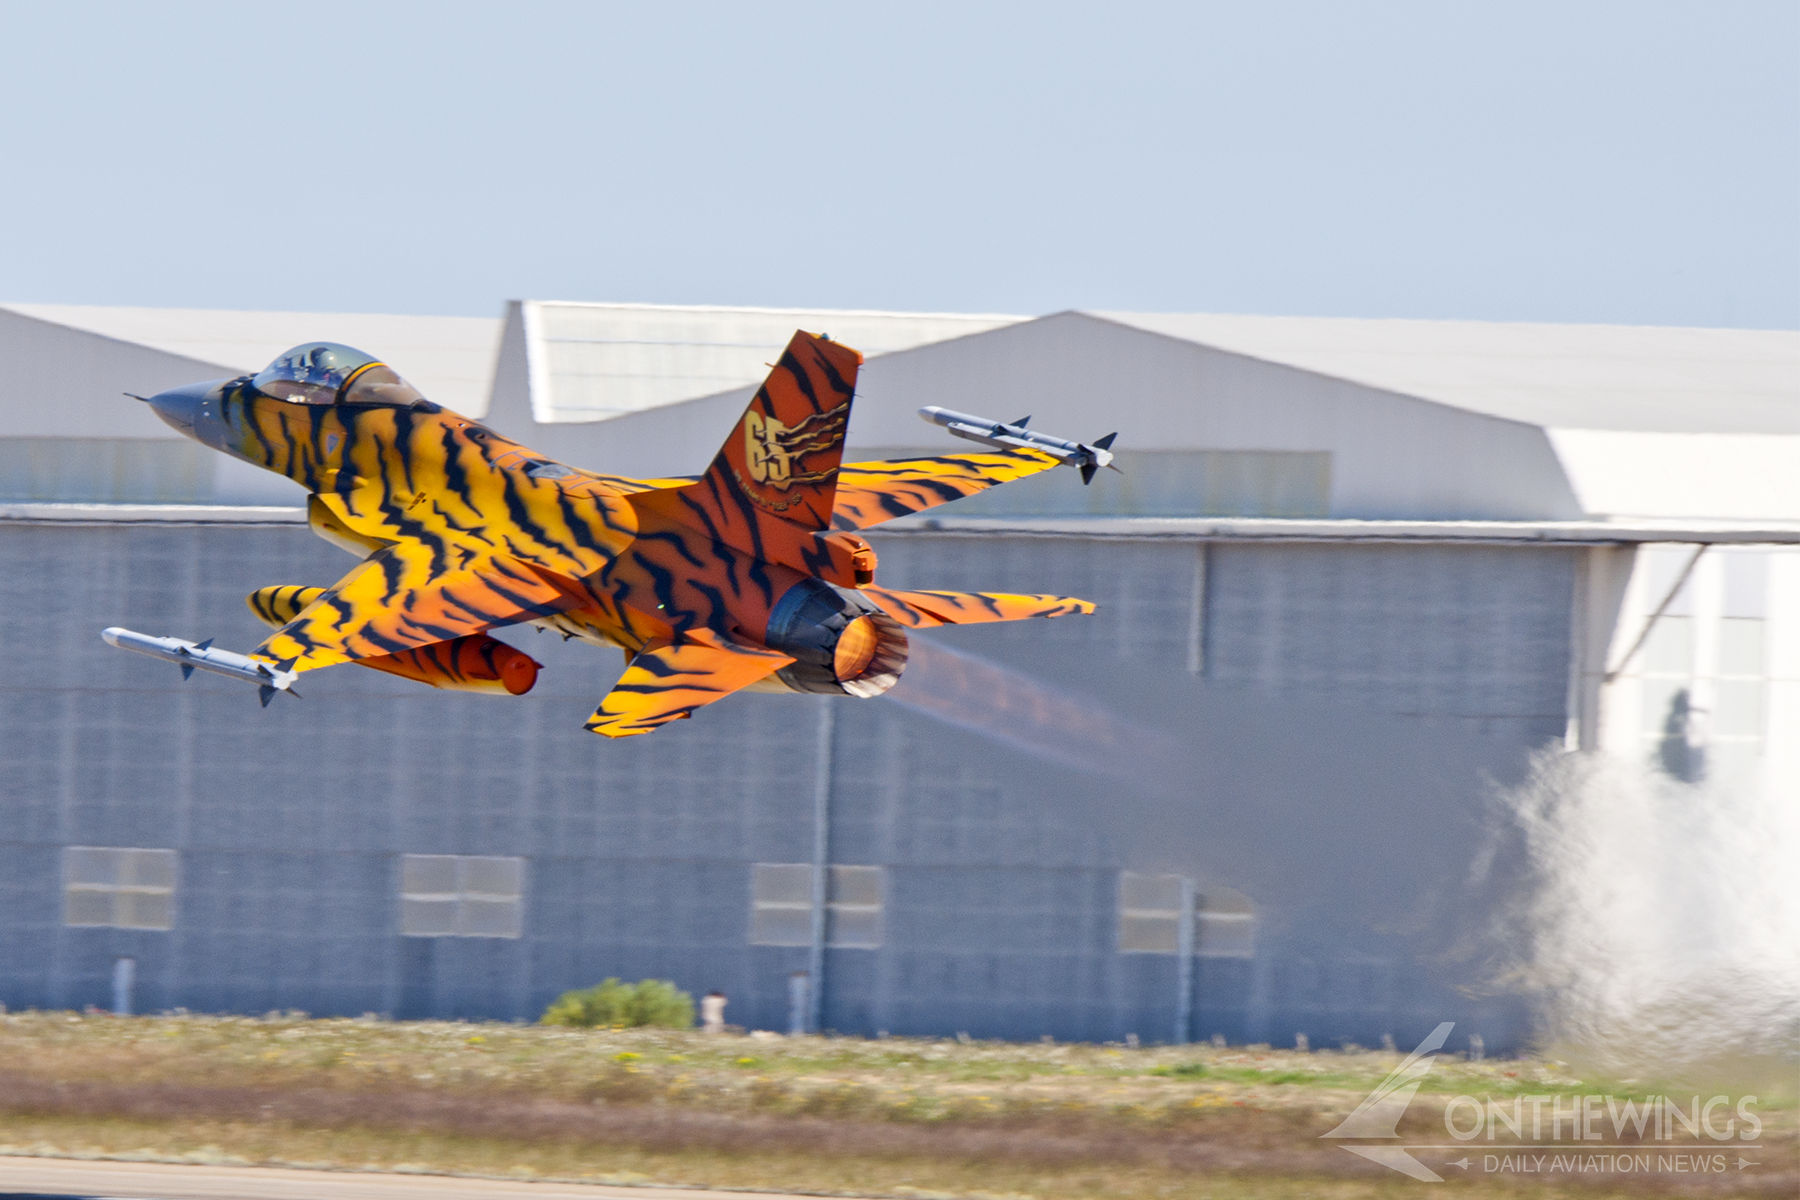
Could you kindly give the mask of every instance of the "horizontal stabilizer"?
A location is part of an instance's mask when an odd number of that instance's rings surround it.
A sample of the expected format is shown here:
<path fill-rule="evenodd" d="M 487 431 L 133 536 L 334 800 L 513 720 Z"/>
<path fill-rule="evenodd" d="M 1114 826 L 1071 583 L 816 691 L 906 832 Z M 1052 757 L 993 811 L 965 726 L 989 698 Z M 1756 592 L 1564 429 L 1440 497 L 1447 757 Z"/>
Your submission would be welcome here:
<path fill-rule="evenodd" d="M 689 717 L 693 711 L 739 690 L 796 661 L 788 655 L 723 639 L 705 629 L 689 631 L 683 644 L 654 646 L 636 655 L 618 682 L 586 724 L 588 730 L 614 739 L 647 733 L 664 724 Z"/>
<path fill-rule="evenodd" d="M 954 501 L 998 485 L 1034 475 L 1057 466 L 1060 459 L 1034 449 L 1016 449 L 990 454 L 948 455 L 914 459 L 846 464 L 839 470 L 832 526 L 839 530 L 857 530 Z"/>
<path fill-rule="evenodd" d="M 966 593 L 942 591 L 898 591 L 875 587 L 864 587 L 861 591 L 902 624 L 910 628 L 927 628 L 935 626 L 1013 621 L 1031 618 L 1093 613 L 1096 607 L 1092 602 L 1068 597 L 990 593 Z"/>

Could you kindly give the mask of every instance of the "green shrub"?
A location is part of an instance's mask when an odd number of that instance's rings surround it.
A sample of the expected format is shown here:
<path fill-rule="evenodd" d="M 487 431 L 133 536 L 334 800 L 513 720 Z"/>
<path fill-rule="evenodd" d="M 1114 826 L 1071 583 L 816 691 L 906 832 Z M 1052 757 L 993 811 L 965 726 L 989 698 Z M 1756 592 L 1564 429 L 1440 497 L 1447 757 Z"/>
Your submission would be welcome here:
<path fill-rule="evenodd" d="M 634 985 L 622 983 L 618 978 L 609 978 L 593 987 L 565 992 L 543 1014 L 540 1024 L 578 1027 L 655 1026 L 674 1028 L 692 1028 L 694 1021 L 694 1004 L 691 996 L 667 981 L 646 979 Z"/>

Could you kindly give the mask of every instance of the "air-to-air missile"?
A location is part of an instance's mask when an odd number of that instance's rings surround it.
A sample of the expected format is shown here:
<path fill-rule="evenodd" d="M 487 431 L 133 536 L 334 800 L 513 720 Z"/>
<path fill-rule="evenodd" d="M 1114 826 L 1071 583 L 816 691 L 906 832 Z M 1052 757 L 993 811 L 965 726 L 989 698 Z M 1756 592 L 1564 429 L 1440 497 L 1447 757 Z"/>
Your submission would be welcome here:
<path fill-rule="evenodd" d="M 279 670 L 270 664 L 240 654 L 211 647 L 211 638 L 198 644 L 174 637 L 155 637 L 119 627 L 109 627 L 101 634 L 107 644 L 164 660 L 179 665 L 186 679 L 197 669 L 256 684 L 260 689 L 261 701 L 265 708 L 278 690 L 299 697 L 291 690 L 298 673 Z"/>
<path fill-rule="evenodd" d="M 1088 444 L 1057 438 L 1025 428 L 1032 417 L 1028 416 L 1009 424 L 988 418 L 961 413 L 929 405 L 919 411 L 923 419 L 946 428 L 954 436 L 1004 449 L 1020 448 L 1038 450 L 1079 468 L 1084 484 L 1090 483 L 1098 468 L 1111 465 L 1113 457 L 1110 447 L 1117 435 L 1110 433 Z"/>

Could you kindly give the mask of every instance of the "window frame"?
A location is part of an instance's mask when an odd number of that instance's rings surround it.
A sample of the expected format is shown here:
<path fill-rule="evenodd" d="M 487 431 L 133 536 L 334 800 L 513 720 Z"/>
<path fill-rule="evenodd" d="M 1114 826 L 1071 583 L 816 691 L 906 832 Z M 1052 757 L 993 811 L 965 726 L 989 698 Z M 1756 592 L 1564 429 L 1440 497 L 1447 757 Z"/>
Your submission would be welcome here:
<path fill-rule="evenodd" d="M 528 886 L 527 858 L 520 856 L 417 854 L 400 855 L 398 898 L 399 935 L 424 938 L 447 937 L 516 940 L 524 937 L 525 903 Z M 514 875 L 513 891 L 497 891 L 473 885 L 493 881 L 470 878 L 484 869 L 502 864 Z M 448 920 L 414 922 L 410 917 L 430 911 L 425 905 L 448 911 Z M 486 922 L 476 919 L 477 913 L 510 915 L 510 921 Z M 448 878 L 429 879 L 427 874 L 448 869 Z M 441 885 L 434 891 L 411 885 Z"/>
<path fill-rule="evenodd" d="M 812 891 L 813 863 L 751 863 L 748 944 L 762 946 L 806 947 L 812 945 Z M 824 947 L 841 950 L 878 950 L 885 940 L 885 915 L 887 895 L 887 867 L 873 864 L 831 864 L 827 865 L 824 916 Z M 871 903 L 862 892 L 858 898 L 846 898 L 845 892 L 854 882 L 872 886 L 874 898 Z M 867 919 L 874 933 L 848 933 L 846 928 L 857 918 Z"/>
<path fill-rule="evenodd" d="M 110 928 L 157 932 L 172 931 L 176 918 L 176 896 L 179 886 L 179 853 L 171 848 L 81 846 L 65 846 L 62 861 L 63 926 L 74 928 Z M 78 919 L 77 903 L 105 896 L 108 920 Z M 154 912 L 162 900 L 160 919 L 142 919 Z M 110 868 L 94 870 L 95 865 L 110 860 Z M 167 882 L 146 880 L 152 874 Z M 111 880 L 98 877 L 109 873 Z"/>

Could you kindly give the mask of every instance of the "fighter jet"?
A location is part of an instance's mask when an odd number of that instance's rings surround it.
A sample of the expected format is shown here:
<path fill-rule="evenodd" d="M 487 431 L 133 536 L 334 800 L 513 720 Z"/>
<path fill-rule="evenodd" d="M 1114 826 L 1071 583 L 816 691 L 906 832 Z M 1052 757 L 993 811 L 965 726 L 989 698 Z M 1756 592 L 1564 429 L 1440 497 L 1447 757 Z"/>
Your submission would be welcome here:
<path fill-rule="evenodd" d="M 596 473 L 553 460 L 422 397 L 389 366 L 351 347 L 321 342 L 295 347 L 254 376 L 193 384 L 147 398 L 164 422 L 209 447 L 288 477 L 305 487 L 310 528 L 362 560 L 330 588 L 275 584 L 247 597 L 252 611 L 276 631 L 246 655 L 117 628 L 104 631 L 108 643 L 257 685 L 265 705 L 309 670 L 351 662 L 442 688 L 520 695 L 532 687 L 540 664 L 487 631 L 522 624 L 624 651 L 628 668 L 585 725 L 608 738 L 643 734 L 742 689 L 874 698 L 895 685 L 907 660 L 909 629 L 1093 612 L 1088 601 L 1058 596 L 894 590 L 876 585 L 877 554 L 857 531 L 1068 463 L 1087 476 L 1110 461 L 1111 435 L 1090 445 L 1049 437 L 1024 426 L 931 409 L 923 415 L 996 451 L 842 465 L 843 444 L 862 355 L 824 336 L 797 332 L 704 474 L 689 478 L 635 479 Z"/>

